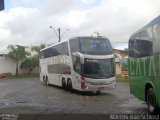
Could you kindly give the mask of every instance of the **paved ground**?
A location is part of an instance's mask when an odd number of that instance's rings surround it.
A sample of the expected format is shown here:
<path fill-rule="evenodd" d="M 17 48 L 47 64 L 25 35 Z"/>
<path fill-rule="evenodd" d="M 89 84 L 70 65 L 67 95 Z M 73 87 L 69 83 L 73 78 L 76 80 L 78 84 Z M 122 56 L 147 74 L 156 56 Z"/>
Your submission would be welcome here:
<path fill-rule="evenodd" d="M 16 114 L 29 113 L 39 113 L 37 114 L 44 113 L 76 113 L 80 114 L 84 113 L 91 114 L 122 113 L 126 113 L 130 114 L 131 113 L 136 114 L 147 113 L 147 107 L 145 103 L 137 99 L 129 93 L 129 87 L 128 83 L 118 83 L 117 89 L 104 92 L 100 95 L 95 95 L 87 93 L 88 94 L 83 94 L 79 92 L 77 92 L 71 93 L 62 89 L 58 88 L 54 86 L 48 86 L 42 85 L 38 78 L 30 78 L 28 79 L 24 79 L 0 80 L 0 113 L 12 113 Z"/>

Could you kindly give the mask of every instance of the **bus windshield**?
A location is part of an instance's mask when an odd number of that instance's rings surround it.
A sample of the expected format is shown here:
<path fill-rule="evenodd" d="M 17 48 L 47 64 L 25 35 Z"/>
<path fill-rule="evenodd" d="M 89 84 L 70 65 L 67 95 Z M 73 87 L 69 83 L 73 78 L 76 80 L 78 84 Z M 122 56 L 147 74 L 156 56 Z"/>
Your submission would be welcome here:
<path fill-rule="evenodd" d="M 90 38 L 86 39 L 88 38 L 83 38 L 85 39 L 80 39 L 80 45 L 81 49 L 80 49 L 82 53 L 86 54 L 97 55 L 103 55 L 112 54 L 112 48 L 110 43 L 108 39 L 96 38 L 97 39 Z"/>
<path fill-rule="evenodd" d="M 84 76 L 91 78 L 96 78 L 94 79 L 99 78 L 106 78 L 113 77 L 115 74 L 114 64 L 114 60 L 113 58 L 109 59 L 88 59 L 86 58 L 84 62 L 83 68 L 83 72 Z"/>

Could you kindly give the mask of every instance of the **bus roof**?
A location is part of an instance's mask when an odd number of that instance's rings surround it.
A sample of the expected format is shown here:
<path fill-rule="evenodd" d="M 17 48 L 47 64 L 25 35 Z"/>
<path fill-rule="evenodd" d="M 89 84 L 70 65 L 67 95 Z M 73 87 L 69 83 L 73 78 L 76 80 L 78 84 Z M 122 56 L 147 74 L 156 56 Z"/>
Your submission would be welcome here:
<path fill-rule="evenodd" d="M 136 34 L 154 25 L 155 24 L 160 22 L 160 15 L 154 19 L 146 25 L 136 32 L 131 35 L 131 37 L 135 36 Z"/>
<path fill-rule="evenodd" d="M 107 39 L 109 38 L 102 36 L 97 36 L 99 37 L 95 36 L 80 36 L 78 37 L 73 37 L 69 39 L 77 39 L 81 38 L 82 39 L 93 38 L 97 39 L 95 38 Z"/>
<path fill-rule="evenodd" d="M 53 44 L 40 50 L 41 51 L 42 51 L 49 48 L 64 42 L 70 41 L 68 40 L 72 39 L 78 39 L 82 38 L 80 39 L 84 38 L 83 39 L 96 38 L 104 39 L 108 39 L 108 38 L 101 36 L 97 37 L 91 36 L 83 36 L 79 37 L 73 37 L 67 40 L 66 40 L 59 42 Z"/>
<path fill-rule="evenodd" d="M 64 42 L 67 42 L 69 40 L 63 40 L 65 41 L 58 42 L 46 47 L 40 50 L 41 51 L 45 50 L 46 49 L 54 46 Z"/>

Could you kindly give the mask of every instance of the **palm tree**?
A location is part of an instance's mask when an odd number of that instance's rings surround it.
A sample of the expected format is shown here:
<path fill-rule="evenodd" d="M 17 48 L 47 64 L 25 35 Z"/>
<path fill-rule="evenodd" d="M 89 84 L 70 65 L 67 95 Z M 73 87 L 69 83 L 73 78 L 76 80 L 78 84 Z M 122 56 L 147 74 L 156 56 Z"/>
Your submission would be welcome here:
<path fill-rule="evenodd" d="M 19 61 L 24 59 L 24 57 L 25 59 L 28 54 L 29 56 L 29 53 L 25 51 L 25 47 L 18 45 L 10 45 L 9 44 L 8 49 L 10 52 L 9 51 L 8 56 L 16 60 L 16 76 L 20 75 L 19 74 L 18 67 Z"/>
<path fill-rule="evenodd" d="M 34 57 L 37 57 L 39 60 L 40 54 L 40 50 L 44 48 L 45 48 L 45 44 L 41 44 L 40 46 L 34 46 L 32 47 L 32 51 L 36 51 L 37 53 L 38 54 Z"/>
<path fill-rule="evenodd" d="M 40 46 L 33 46 L 31 49 L 31 50 L 36 52 L 36 54 L 32 56 L 32 55 L 28 57 L 22 62 L 20 67 L 22 68 L 20 69 L 28 69 L 29 70 L 29 74 L 31 74 L 31 72 L 34 68 L 39 67 L 39 62 L 40 54 L 40 50 L 44 48 L 45 46 L 45 44 L 41 44 Z"/>

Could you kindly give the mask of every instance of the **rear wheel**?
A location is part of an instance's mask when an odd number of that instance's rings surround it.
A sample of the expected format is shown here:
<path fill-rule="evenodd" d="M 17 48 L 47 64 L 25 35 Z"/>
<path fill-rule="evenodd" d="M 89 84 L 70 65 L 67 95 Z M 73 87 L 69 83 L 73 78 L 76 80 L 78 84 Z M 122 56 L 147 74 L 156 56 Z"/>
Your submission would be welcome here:
<path fill-rule="evenodd" d="M 43 84 L 45 85 L 46 84 L 45 81 L 46 79 L 44 75 L 43 78 Z"/>
<path fill-rule="evenodd" d="M 68 79 L 67 82 L 67 87 L 69 91 L 72 91 L 73 90 L 72 86 L 72 82 L 71 79 Z"/>
<path fill-rule="evenodd" d="M 157 108 L 156 101 L 156 100 L 153 88 L 149 88 L 147 95 L 147 99 L 148 111 L 150 114 L 156 114 L 157 112 L 158 106 Z"/>
<path fill-rule="evenodd" d="M 102 94 L 101 93 L 100 89 L 99 91 L 98 89 L 95 94 L 98 95 Z"/>
<path fill-rule="evenodd" d="M 49 86 L 48 76 L 46 76 L 46 80 L 44 81 L 46 81 L 46 85 Z"/>

